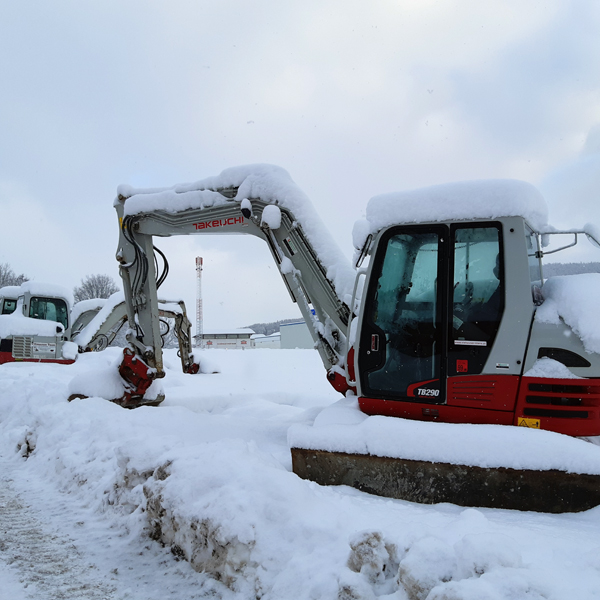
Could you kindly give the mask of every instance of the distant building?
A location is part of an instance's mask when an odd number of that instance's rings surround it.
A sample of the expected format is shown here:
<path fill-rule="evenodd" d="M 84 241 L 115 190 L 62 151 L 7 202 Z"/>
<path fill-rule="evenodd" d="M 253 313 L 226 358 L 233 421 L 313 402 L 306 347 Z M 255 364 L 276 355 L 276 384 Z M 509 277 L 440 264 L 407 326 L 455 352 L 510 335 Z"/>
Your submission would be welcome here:
<path fill-rule="evenodd" d="M 256 334 L 252 336 L 252 348 L 271 348 L 278 349 L 281 347 L 280 340 L 280 332 L 276 332 L 268 336 L 261 334 Z"/>
<path fill-rule="evenodd" d="M 221 349 L 249 349 L 251 346 L 251 337 L 255 335 L 254 330 L 247 328 L 229 330 L 225 329 L 204 329 L 202 336 L 202 345 L 208 349 L 214 348 Z"/>
<path fill-rule="evenodd" d="M 281 349 L 294 349 L 296 348 L 309 349 L 314 349 L 314 342 L 305 321 L 302 321 L 294 323 L 284 324 L 280 325 L 281 343 Z"/>

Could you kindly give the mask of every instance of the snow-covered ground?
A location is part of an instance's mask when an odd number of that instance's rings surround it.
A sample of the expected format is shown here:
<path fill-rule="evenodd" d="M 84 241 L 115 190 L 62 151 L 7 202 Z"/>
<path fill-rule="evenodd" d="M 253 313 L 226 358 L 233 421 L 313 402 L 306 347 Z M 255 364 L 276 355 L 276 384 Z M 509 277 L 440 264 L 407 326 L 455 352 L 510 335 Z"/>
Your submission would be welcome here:
<path fill-rule="evenodd" d="M 162 381 L 167 398 L 160 407 L 127 411 L 98 398 L 66 402 L 68 384 L 76 374 L 107 368 L 119 358 L 118 348 L 81 356 L 73 366 L 5 363 L 0 369 L 0 598 L 14 600 L 67 598 L 88 599 L 228 598 L 370 600 L 375 598 L 401 600 L 600 599 L 600 508 L 577 514 L 557 515 L 460 507 L 448 504 L 429 506 L 371 496 L 349 488 L 326 488 L 298 478 L 292 473 L 287 430 L 293 425 L 310 425 L 325 408 L 340 399 L 327 382 L 317 353 L 311 350 L 209 351 L 201 357 L 221 370 L 218 374 L 182 375 L 175 351 L 166 351 L 167 377 Z"/>

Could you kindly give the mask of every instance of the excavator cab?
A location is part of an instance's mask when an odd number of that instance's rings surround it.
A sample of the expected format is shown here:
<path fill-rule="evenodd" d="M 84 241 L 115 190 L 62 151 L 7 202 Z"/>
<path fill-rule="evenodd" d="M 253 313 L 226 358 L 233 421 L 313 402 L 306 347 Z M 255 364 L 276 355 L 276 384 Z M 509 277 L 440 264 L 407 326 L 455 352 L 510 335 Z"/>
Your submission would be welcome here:
<path fill-rule="evenodd" d="M 545 340 L 540 347 L 541 334 L 530 344 L 535 311 L 541 300 L 542 275 L 536 233 L 523 217 L 506 217 L 497 219 L 393 226 L 381 231 L 374 241 L 361 310 L 356 367 L 359 404 L 364 412 L 417 419 L 457 422 L 511 424 L 545 428 L 573 435 L 600 435 L 598 383 L 598 356 L 590 357 L 582 347 L 572 347 L 564 331 L 545 328 Z M 578 379 L 534 382 L 523 376 L 536 360 L 545 356 L 554 358 L 568 367 L 587 365 L 572 376 L 591 378 L 584 392 Z M 537 386 L 556 391 L 555 395 L 532 394 Z M 587 411 L 576 410 L 582 403 L 589 406 Z M 555 408 L 560 396 L 561 409 Z"/>
<path fill-rule="evenodd" d="M 74 358 L 64 356 L 65 343 L 70 340 L 71 328 L 70 310 L 71 294 L 66 290 L 55 285 L 36 282 L 25 282 L 19 287 L 4 288 L 0 293 L 0 364 L 17 361 L 36 362 L 54 362 L 68 364 L 74 362 Z"/>

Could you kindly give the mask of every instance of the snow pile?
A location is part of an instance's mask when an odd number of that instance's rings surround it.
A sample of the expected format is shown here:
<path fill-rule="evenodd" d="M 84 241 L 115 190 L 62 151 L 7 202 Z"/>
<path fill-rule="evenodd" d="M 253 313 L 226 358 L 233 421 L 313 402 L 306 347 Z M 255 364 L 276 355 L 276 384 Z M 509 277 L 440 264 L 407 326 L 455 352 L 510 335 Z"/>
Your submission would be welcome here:
<path fill-rule="evenodd" d="M 543 357 L 535 362 L 531 369 L 524 374 L 525 377 L 540 378 L 574 379 L 584 379 L 570 372 L 570 369 L 563 364 L 557 361 L 547 357 Z"/>
<path fill-rule="evenodd" d="M 354 281 L 354 270 L 331 236 L 308 198 L 293 181 L 287 171 L 277 166 L 265 164 L 256 164 L 230 168 L 225 170 L 219 175 L 188 184 L 180 184 L 170 188 L 152 189 L 137 189 L 123 185 L 118 187 L 118 194 L 125 199 L 124 216 L 160 210 L 175 213 L 191 209 L 204 209 L 232 202 L 214 190 L 238 187 L 235 201 L 242 203 L 247 199 L 258 198 L 273 205 L 277 204 L 291 212 L 293 217 L 302 227 L 307 237 L 325 268 L 328 278 L 333 284 L 340 299 L 345 302 L 349 302 Z M 267 211 L 266 217 L 270 226 L 277 225 L 278 220 L 275 211 Z"/>
<path fill-rule="evenodd" d="M 261 216 L 261 227 L 267 225 L 270 229 L 274 230 L 278 229 L 281 225 L 281 212 L 278 206 L 274 205 L 269 205 L 265 207 Z"/>
<path fill-rule="evenodd" d="M 330 429 L 337 418 L 352 428 L 360 416 L 349 403 L 336 406 L 337 417 L 327 407 L 339 397 L 326 382 L 318 354 L 309 350 L 230 352 L 211 350 L 209 356 L 221 363 L 222 374 L 201 376 L 182 375 L 175 349 L 165 351 L 167 401 L 160 407 L 127 411 L 101 399 L 66 401 L 68 381 L 89 370 L 109 369 L 121 352 L 110 348 L 103 352 L 83 354 L 73 366 L 13 364 L 0 367 L 0 451 L 27 479 L 45 487 L 45 497 L 90 513 L 76 525 L 82 529 L 93 523 L 93 540 L 99 539 L 99 524 L 91 515 L 101 515 L 106 523 L 105 535 L 124 548 L 139 540 L 137 553 L 148 553 L 149 537 L 167 545 L 175 558 L 185 558 L 198 572 L 189 590 L 222 599 L 259 598 L 266 600 L 384 600 L 417 600 L 542 598 L 592 600 L 600 589 L 599 508 L 581 514 L 551 515 L 439 505 L 421 505 L 371 496 L 345 487 L 322 487 L 291 474 L 291 458 L 285 435 L 291 425 L 311 425 L 315 420 Z M 166 566 L 157 563 L 154 578 L 162 580 Z M 148 597 L 130 589 L 123 597 Z"/>
<path fill-rule="evenodd" d="M 97 397 L 109 400 L 117 400 L 123 397 L 127 388 L 125 383 L 119 374 L 118 369 L 123 357 L 120 353 L 118 357 L 109 367 L 101 369 L 82 372 L 72 379 L 68 385 L 68 397 L 75 396 L 89 398 Z M 144 400 L 149 401 L 157 399 L 159 395 L 164 395 L 164 390 L 160 380 L 154 380 L 144 395 Z"/>
<path fill-rule="evenodd" d="M 21 289 L 20 286 L 5 286 L 0 289 L 0 298 L 16 299 L 19 297 Z"/>
<path fill-rule="evenodd" d="M 354 227 L 353 238 L 355 248 L 361 249 L 368 234 L 377 232 L 385 227 L 403 223 L 433 222 L 480 219 L 493 219 L 501 217 L 522 216 L 537 230 L 543 230 L 548 224 L 548 211 L 546 203 L 539 191 L 531 184 L 516 180 L 498 180 L 480 180 L 449 183 L 408 191 L 384 194 L 372 197 L 367 206 L 366 219 L 358 221 Z"/>
<path fill-rule="evenodd" d="M 62 324 L 54 321 L 36 319 L 25 316 L 17 310 L 9 315 L 0 315 L 0 338 L 5 338 L 9 336 L 46 336 L 53 337 L 63 332 L 64 328 Z"/>
<path fill-rule="evenodd" d="M 74 324 L 81 315 L 86 312 L 91 311 L 99 311 L 105 304 L 107 300 L 99 298 L 95 298 L 93 299 L 83 300 L 76 303 L 71 311 L 71 322 Z"/>
<path fill-rule="evenodd" d="M 359 411 L 356 397 L 349 397 L 322 411 L 316 419 L 313 426 L 297 425 L 290 428 L 287 441 L 291 447 L 339 452 L 474 466 L 486 468 L 503 467 L 516 469 L 545 470 L 555 469 L 572 473 L 600 474 L 600 447 L 575 438 L 547 431 L 497 425 L 480 425 L 422 422 L 379 416 L 368 416 Z"/>
<path fill-rule="evenodd" d="M 72 379 L 68 386 L 68 396 L 79 395 L 92 398 L 97 397 L 108 399 L 108 400 L 121 398 L 125 392 L 125 385 L 117 370 L 122 358 L 120 358 L 108 367 L 94 371 L 85 372 L 78 375 Z"/>
<path fill-rule="evenodd" d="M 62 358 L 69 360 L 76 360 L 78 356 L 78 345 L 70 341 L 64 341 L 62 348 Z"/>
<path fill-rule="evenodd" d="M 544 284 L 542 291 L 544 298 L 544 303 L 537 309 L 535 319 L 544 323 L 558 324 L 563 320 L 581 339 L 587 352 L 600 353 L 600 312 L 598 308 L 598 298 L 600 294 L 600 274 L 596 273 L 582 274 L 549 278 Z"/>

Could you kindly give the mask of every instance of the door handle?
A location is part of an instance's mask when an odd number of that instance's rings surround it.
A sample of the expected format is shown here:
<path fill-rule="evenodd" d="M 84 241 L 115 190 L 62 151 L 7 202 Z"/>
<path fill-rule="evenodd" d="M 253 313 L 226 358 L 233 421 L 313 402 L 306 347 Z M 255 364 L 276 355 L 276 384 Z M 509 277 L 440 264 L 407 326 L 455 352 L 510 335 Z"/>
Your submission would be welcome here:
<path fill-rule="evenodd" d="M 375 352 L 379 351 L 379 334 L 372 334 L 371 337 L 371 351 Z"/>

